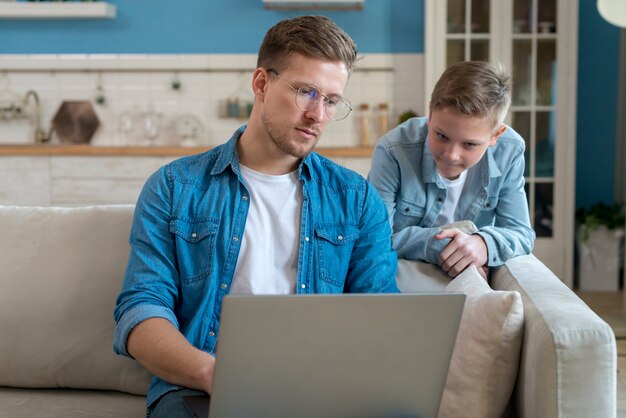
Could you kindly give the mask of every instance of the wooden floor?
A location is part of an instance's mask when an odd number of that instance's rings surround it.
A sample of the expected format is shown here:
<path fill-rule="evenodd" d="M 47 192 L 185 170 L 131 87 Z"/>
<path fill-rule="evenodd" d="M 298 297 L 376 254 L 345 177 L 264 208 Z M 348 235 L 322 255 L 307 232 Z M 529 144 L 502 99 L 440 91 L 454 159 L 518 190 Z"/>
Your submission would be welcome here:
<path fill-rule="evenodd" d="M 623 296 L 621 292 L 585 292 L 577 291 L 578 296 L 600 316 L 607 315 L 621 315 L 623 311 Z M 617 418 L 626 418 L 626 338 L 617 338 L 618 365 L 617 384 Z"/>

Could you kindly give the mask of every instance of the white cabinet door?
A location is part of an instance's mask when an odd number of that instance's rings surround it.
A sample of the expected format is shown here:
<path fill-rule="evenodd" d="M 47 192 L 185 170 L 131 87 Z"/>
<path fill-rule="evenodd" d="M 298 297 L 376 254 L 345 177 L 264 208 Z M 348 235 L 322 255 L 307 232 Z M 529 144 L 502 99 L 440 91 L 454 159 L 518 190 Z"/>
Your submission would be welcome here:
<path fill-rule="evenodd" d="M 512 71 L 513 81 L 513 104 L 506 121 L 526 139 L 526 187 L 532 224 L 537 234 L 534 254 L 550 267 L 571 288 L 573 281 L 575 164 L 578 3 L 565 0 L 426 0 L 426 95 L 430 93 L 441 73 L 452 63 L 464 60 L 487 60 L 494 63 L 499 62 Z"/>
<path fill-rule="evenodd" d="M 39 156 L 35 157 L 27 156 L 7 156 L 0 158 L 0 205 L 39 206 L 46 206 L 50 205 L 50 181 L 49 160 L 49 156 Z"/>
<path fill-rule="evenodd" d="M 71 206 L 105 204 L 118 204 L 135 203 L 143 185 L 149 176 L 162 166 L 166 164 L 175 158 L 146 157 L 106 156 L 51 156 L 50 173 L 51 184 L 50 199 L 51 205 L 60 206 Z"/>

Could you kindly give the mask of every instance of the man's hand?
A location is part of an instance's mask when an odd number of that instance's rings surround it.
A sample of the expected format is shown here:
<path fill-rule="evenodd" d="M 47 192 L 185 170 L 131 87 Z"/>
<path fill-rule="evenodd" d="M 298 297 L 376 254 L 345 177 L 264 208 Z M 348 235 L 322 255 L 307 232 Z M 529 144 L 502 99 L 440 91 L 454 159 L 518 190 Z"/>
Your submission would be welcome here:
<path fill-rule="evenodd" d="M 455 277 L 471 265 L 475 266 L 480 270 L 486 263 L 488 259 L 488 253 L 486 244 L 481 236 L 477 234 L 467 234 L 457 229 L 451 229 L 447 230 L 443 230 L 435 236 L 435 239 L 441 239 L 450 238 L 451 240 L 441 252 L 439 256 L 439 263 L 442 269 L 451 277 Z"/>

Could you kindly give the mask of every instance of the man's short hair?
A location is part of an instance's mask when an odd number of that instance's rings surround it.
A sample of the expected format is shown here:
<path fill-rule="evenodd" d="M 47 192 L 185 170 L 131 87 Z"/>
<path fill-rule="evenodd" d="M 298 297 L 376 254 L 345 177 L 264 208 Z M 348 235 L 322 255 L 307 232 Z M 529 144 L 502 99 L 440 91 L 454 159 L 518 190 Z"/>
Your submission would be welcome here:
<path fill-rule="evenodd" d="M 494 128 L 503 123 L 511 103 L 511 75 L 499 64 L 495 66 L 483 61 L 464 61 L 452 65 L 444 72 L 437 82 L 432 93 L 430 103 L 430 112 L 447 108 L 451 108 L 465 115 L 492 118 Z"/>
<path fill-rule="evenodd" d="M 257 63 L 257 67 L 273 68 L 280 72 L 284 70 L 291 55 L 297 53 L 307 56 L 332 61 L 340 61 L 344 63 L 349 73 L 353 70 L 357 55 L 356 45 L 349 35 L 340 28 L 329 18 L 322 16 L 309 16 L 296 17 L 291 19 L 282 20 L 268 30 L 259 51 Z"/>

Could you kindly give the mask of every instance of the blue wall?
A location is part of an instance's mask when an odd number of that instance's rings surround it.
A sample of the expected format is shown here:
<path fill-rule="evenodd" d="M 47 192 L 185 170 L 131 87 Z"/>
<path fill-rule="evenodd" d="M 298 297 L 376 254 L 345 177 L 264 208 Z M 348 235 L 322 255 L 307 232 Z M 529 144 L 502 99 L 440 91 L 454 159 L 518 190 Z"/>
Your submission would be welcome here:
<path fill-rule="evenodd" d="M 576 180 L 576 208 L 587 208 L 600 201 L 609 204 L 614 203 L 616 118 L 620 38 L 620 29 L 606 22 L 599 14 L 596 8 L 596 0 L 580 0 L 579 18 L 578 85 Z"/>
<path fill-rule="evenodd" d="M 266 30 L 279 20 L 297 15 L 317 12 L 264 10 L 262 0 L 186 0 L 182 2 L 170 0 L 109 0 L 118 7 L 117 19 L 93 20 L 0 20 L 0 53 L 204 53 L 256 53 Z M 319 12 L 332 18 L 354 38 L 360 51 L 366 53 L 421 53 L 424 48 L 424 0 L 367 0 L 363 11 L 347 11 Z"/>

